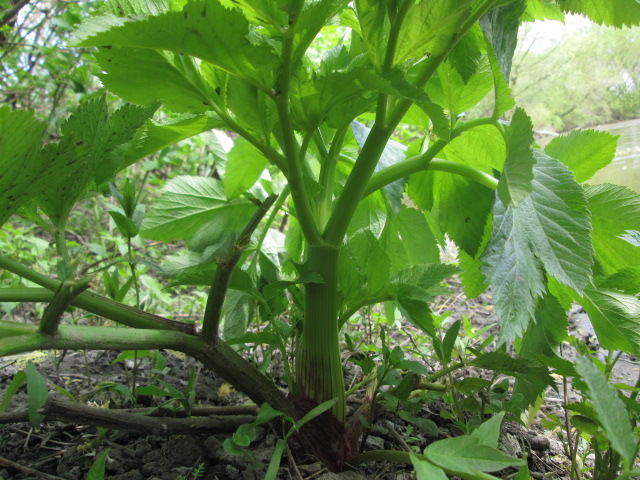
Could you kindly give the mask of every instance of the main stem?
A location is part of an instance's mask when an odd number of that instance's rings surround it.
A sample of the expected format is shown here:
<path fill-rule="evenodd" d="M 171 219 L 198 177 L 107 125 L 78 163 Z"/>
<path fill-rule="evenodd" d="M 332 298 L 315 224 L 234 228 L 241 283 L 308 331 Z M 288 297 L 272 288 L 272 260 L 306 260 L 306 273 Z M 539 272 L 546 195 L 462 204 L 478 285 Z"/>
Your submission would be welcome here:
<path fill-rule="evenodd" d="M 338 339 L 338 301 L 338 266 L 339 246 L 324 244 L 322 245 L 309 245 L 307 252 L 307 271 L 318 273 L 322 278 L 322 283 L 310 283 L 306 285 L 304 326 L 297 355 L 297 381 L 300 394 L 303 400 L 309 400 L 316 405 L 337 397 L 338 401 L 331 411 L 341 425 L 345 422 L 345 391 Z"/>

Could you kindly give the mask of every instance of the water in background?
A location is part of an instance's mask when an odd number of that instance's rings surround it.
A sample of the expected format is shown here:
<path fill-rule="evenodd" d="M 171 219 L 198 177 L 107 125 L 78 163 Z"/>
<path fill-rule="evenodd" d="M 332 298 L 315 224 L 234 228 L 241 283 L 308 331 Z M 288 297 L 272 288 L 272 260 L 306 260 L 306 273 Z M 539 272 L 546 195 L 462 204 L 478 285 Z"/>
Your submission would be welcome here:
<path fill-rule="evenodd" d="M 619 135 L 617 146 L 616 156 L 612 162 L 606 167 L 598 172 L 594 177 L 586 182 L 591 184 L 612 183 L 626 186 L 640 193 L 640 119 L 636 119 L 627 121 L 595 127 L 588 127 L 593 129 L 606 131 L 614 135 Z M 543 147 L 556 135 L 544 132 L 539 132 L 536 140 L 539 145 Z"/>
<path fill-rule="evenodd" d="M 618 123 L 600 126 L 597 129 L 606 131 L 614 135 L 619 135 L 616 156 L 610 165 L 599 171 L 588 183 L 594 184 L 605 183 L 612 183 L 624 185 L 640 193 L 640 119 L 637 119 Z"/>

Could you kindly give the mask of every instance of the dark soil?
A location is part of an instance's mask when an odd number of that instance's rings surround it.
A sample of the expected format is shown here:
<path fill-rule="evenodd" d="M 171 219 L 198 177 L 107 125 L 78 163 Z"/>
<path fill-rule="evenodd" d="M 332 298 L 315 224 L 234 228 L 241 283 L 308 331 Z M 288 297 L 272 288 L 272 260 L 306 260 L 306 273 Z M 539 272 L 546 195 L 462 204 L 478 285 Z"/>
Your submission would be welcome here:
<path fill-rule="evenodd" d="M 251 445 L 252 459 L 229 455 L 222 446 L 229 434 L 154 437 L 144 432 L 122 432 L 83 425 L 74 425 L 53 421 L 46 421 L 35 429 L 28 423 L 12 423 L 0 428 L 0 480 L 54 478 L 69 480 L 84 479 L 96 456 L 108 448 L 105 480 L 192 480 L 263 479 L 278 437 L 268 428 L 259 429 L 257 438 Z M 131 385 L 133 361 L 112 363 L 118 354 L 114 352 L 57 352 L 27 354 L 0 359 L 0 396 L 4 391 L 15 373 L 25 367 L 27 361 L 32 361 L 48 380 L 50 394 L 58 395 L 52 386 L 59 385 L 84 403 L 105 408 L 129 407 L 124 398 L 113 391 L 98 389 L 104 382 Z M 529 430 L 516 423 L 507 423 L 501 439 L 501 446 L 506 453 L 518 457 L 526 454 L 533 479 L 568 479 L 568 462 L 561 443 L 553 432 L 544 431 L 536 419 Z M 224 406 L 248 404 L 249 400 L 195 362 L 180 354 L 164 351 L 170 370 L 163 379 L 182 392 L 193 369 L 197 370 L 196 393 L 196 406 Z M 280 479 L 353 479 L 403 480 L 414 478 L 413 469 L 395 464 L 373 464 L 342 474 L 329 473 L 315 460 L 298 451 L 294 442 L 289 442 L 292 449 L 284 458 L 279 474 Z M 490 298 L 484 295 L 469 303 L 460 295 L 449 296 L 440 309 L 453 311 L 456 318 L 465 313 L 477 327 L 496 322 Z M 378 423 L 387 433 L 370 433 L 364 449 L 401 449 L 398 437 L 407 437 L 406 423 L 390 414 L 379 419 Z M 439 437 L 413 434 L 415 444 L 422 448 L 435 440 L 459 434 L 458 430 L 438 414 L 446 406 L 435 403 L 425 406 L 420 415 L 435 422 L 439 429 Z M 634 358 L 625 357 L 616 375 L 626 382 L 635 384 L 639 366 Z M 562 394 L 550 389 L 540 415 L 551 412 L 562 416 Z M 590 339 L 593 335 L 582 312 L 577 310 L 572 313 L 574 334 Z M 137 386 L 153 384 L 150 362 L 140 360 L 136 375 Z M 28 402 L 24 387 L 12 399 L 10 411 L 25 409 Z M 158 397 L 139 397 L 138 401 L 149 406 L 158 406 Z M 510 479 L 516 470 L 506 470 L 496 475 Z"/>

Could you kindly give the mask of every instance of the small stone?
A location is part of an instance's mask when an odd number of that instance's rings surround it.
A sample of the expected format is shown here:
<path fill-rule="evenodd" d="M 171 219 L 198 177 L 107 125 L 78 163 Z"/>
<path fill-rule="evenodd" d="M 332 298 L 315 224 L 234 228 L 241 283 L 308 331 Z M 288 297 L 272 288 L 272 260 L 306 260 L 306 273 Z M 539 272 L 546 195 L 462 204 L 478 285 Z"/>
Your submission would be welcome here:
<path fill-rule="evenodd" d="M 366 438 L 365 444 L 368 449 L 377 450 L 383 450 L 384 448 L 384 439 L 383 439 L 379 437 L 370 435 Z"/>
<path fill-rule="evenodd" d="M 538 435 L 530 439 L 530 445 L 532 450 L 541 451 L 546 451 L 550 449 L 550 441 L 547 437 L 542 435 Z"/>

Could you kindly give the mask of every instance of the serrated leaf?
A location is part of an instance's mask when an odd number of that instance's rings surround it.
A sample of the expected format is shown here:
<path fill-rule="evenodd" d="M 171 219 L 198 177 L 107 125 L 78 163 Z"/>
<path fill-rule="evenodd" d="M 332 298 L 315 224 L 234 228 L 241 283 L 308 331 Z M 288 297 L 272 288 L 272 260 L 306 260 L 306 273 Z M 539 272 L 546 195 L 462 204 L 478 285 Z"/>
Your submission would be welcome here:
<path fill-rule="evenodd" d="M 512 60 L 517 42 L 517 36 L 522 15 L 525 10 L 526 4 L 526 0 L 515 0 L 492 10 L 480 19 L 480 24 L 493 48 L 501 71 L 505 79 L 509 82 Z"/>
<path fill-rule="evenodd" d="M 636 295 L 640 292 L 640 266 L 638 267 L 631 267 L 623 269 L 607 277 L 597 279 L 597 286 L 599 289 L 618 290 L 625 294 Z"/>
<path fill-rule="evenodd" d="M 555 3 L 550 3 L 546 0 L 527 0 L 527 5 L 524 13 L 522 17 L 522 21 L 532 22 L 536 20 L 558 20 L 564 22 L 564 15 L 559 5 Z"/>
<path fill-rule="evenodd" d="M 187 2 L 181 11 L 171 11 L 155 16 L 128 21 L 116 20 L 110 17 L 95 17 L 86 21 L 89 26 L 79 33 L 78 46 L 96 46 L 131 47 L 139 49 L 158 50 L 170 51 L 178 55 L 186 54 L 201 59 L 268 90 L 273 86 L 279 67 L 279 59 L 265 42 L 257 43 L 255 36 L 251 37 L 247 20 L 238 10 L 229 10 L 216 0 L 192 1 Z"/>
<path fill-rule="evenodd" d="M 134 17 L 148 14 L 155 15 L 166 12 L 174 6 L 170 0 L 108 0 L 100 6 L 100 13 L 109 14 L 119 17 Z"/>
<path fill-rule="evenodd" d="M 531 194 L 518 210 L 521 215 L 521 220 L 535 253 L 540 259 L 546 271 L 560 282 L 581 292 L 590 280 L 593 253 L 590 235 L 591 226 L 585 194 L 581 186 L 577 184 L 569 171 L 560 163 L 546 156 L 539 151 L 535 151 L 535 159 L 533 187 Z"/>
<path fill-rule="evenodd" d="M 476 71 L 484 50 L 484 42 L 483 33 L 478 24 L 475 24 L 458 42 L 451 52 L 448 57 L 449 60 L 466 84 Z"/>
<path fill-rule="evenodd" d="M 365 45 L 369 54 L 369 57 L 374 66 L 380 69 L 384 62 L 384 57 L 389 35 L 390 23 L 387 14 L 386 6 L 380 2 L 376 2 L 368 0 L 355 0 L 355 6 L 360 27 L 360 32 Z"/>
<path fill-rule="evenodd" d="M 23 111 L 13 111 L 5 106 L 0 108 L 0 193 L 0 227 L 16 211 L 21 204 L 36 194 L 38 190 L 34 188 L 34 182 L 43 175 L 47 168 L 46 160 L 39 154 L 42 144 L 42 138 L 46 125 L 34 118 L 33 112 Z"/>
<path fill-rule="evenodd" d="M 224 319 L 223 326 L 223 336 L 224 340 L 239 337 L 245 333 L 250 322 L 254 319 L 255 313 L 255 299 L 243 292 L 232 290 L 227 293 L 225 300 L 222 314 Z"/>
<path fill-rule="evenodd" d="M 559 345 L 567 338 L 568 332 L 568 317 L 566 312 L 559 302 L 553 295 L 547 294 L 538 302 L 535 313 L 535 321 L 530 324 L 523 336 L 519 351 L 520 355 L 531 354 L 541 354 L 551 356 L 559 354 Z"/>
<path fill-rule="evenodd" d="M 178 142 L 212 129 L 225 126 L 224 122 L 217 118 L 206 115 L 191 116 L 181 117 L 162 122 L 156 122 L 149 120 L 139 129 L 123 156 L 121 168 L 128 166 L 143 158 Z"/>
<path fill-rule="evenodd" d="M 127 104 L 112 113 L 109 112 L 105 96 L 83 102 L 62 126 L 63 139 L 57 147 L 54 154 L 66 157 L 64 166 L 57 167 L 59 178 L 49 180 L 47 187 L 38 195 L 37 199 L 44 212 L 56 222 L 66 217 L 73 206 L 85 192 L 90 183 L 99 179 L 103 180 L 110 179 L 121 167 L 119 158 L 113 163 L 106 160 L 116 148 L 132 139 L 136 131 L 156 109 L 157 104 L 147 109 Z"/>
<path fill-rule="evenodd" d="M 268 163 L 265 157 L 250 143 L 241 137 L 236 139 L 233 147 L 227 154 L 227 163 L 223 180 L 223 185 L 226 196 L 230 199 L 238 198 L 250 188 L 260 177 Z"/>
<path fill-rule="evenodd" d="M 391 262 L 382 245 L 369 230 L 362 230 L 354 236 L 350 237 L 342 249 L 339 260 L 339 284 L 343 297 L 343 301 L 350 308 L 365 305 L 367 301 L 381 298 L 381 292 L 389 280 Z"/>
<path fill-rule="evenodd" d="M 515 105 L 515 100 L 512 98 L 511 93 L 507 80 L 502 72 L 497 58 L 492 46 L 487 37 L 486 41 L 487 47 L 487 54 L 492 73 L 494 84 L 494 105 L 493 118 L 498 118 L 506 112 L 512 109 Z"/>
<path fill-rule="evenodd" d="M 608 350 L 621 350 L 628 353 L 640 354 L 640 300 L 635 296 L 608 290 L 601 290 L 590 287 L 584 290 L 583 296 L 575 295 L 574 300 L 580 303 L 588 314 L 601 346 Z"/>
<path fill-rule="evenodd" d="M 501 470 L 506 467 L 522 465 L 523 461 L 509 456 L 494 448 L 484 445 L 476 438 L 469 436 L 460 436 L 437 441 L 428 446 L 424 451 L 424 456 L 431 462 L 451 472 L 473 475 L 479 472 L 489 472 Z"/>
<path fill-rule="evenodd" d="M 356 117 L 373 106 L 376 98 L 374 92 L 391 92 L 389 82 L 384 80 L 368 69 L 361 67 L 355 67 L 345 71 L 335 71 L 323 76 L 315 78 L 307 77 L 300 74 L 292 79 L 292 105 L 295 121 L 306 130 L 310 130 L 319 125 L 326 116 L 331 124 L 341 128 Z"/>
<path fill-rule="evenodd" d="M 417 480 L 447 480 L 447 476 L 443 470 L 430 462 L 422 456 L 411 453 L 410 458 L 415 470 Z"/>
<path fill-rule="evenodd" d="M 407 12 L 398 36 L 393 65 L 394 66 L 404 63 L 407 59 L 421 59 L 425 54 L 438 55 L 444 52 L 453 37 L 458 31 L 470 11 L 471 0 L 432 0 L 425 2 L 416 2 Z"/>
<path fill-rule="evenodd" d="M 559 160 L 569 167 L 578 182 L 583 182 L 591 178 L 596 172 L 610 163 L 615 156 L 618 136 L 614 136 L 605 131 L 587 130 L 574 130 L 571 134 L 555 137 L 545 148 L 545 152 L 550 156 Z"/>
<path fill-rule="evenodd" d="M 508 139 L 507 154 L 498 187 L 498 192 L 503 204 L 517 206 L 531 191 L 531 183 L 533 176 L 533 166 L 535 162 L 531 148 L 533 140 L 533 126 L 530 119 L 522 108 L 517 108 L 509 126 L 505 128 Z"/>
<path fill-rule="evenodd" d="M 281 28 L 288 20 L 286 12 L 290 7 L 291 2 L 280 1 L 276 2 L 269 0 L 220 0 L 222 4 L 229 8 L 238 8 L 246 17 L 250 22 L 263 25 L 269 27 Z"/>
<path fill-rule="evenodd" d="M 514 399 L 518 395 L 522 395 L 523 408 L 533 404 L 539 396 L 545 392 L 550 386 L 555 388 L 555 383 L 553 378 L 550 374 L 548 368 L 534 358 L 528 357 L 514 357 L 504 352 L 495 352 L 483 353 L 470 363 L 477 367 L 491 370 L 504 375 L 513 376 L 516 380 L 516 384 L 512 396 Z"/>
<path fill-rule="evenodd" d="M 456 175 L 439 172 L 433 172 L 433 193 L 435 198 L 434 213 L 437 217 L 440 229 L 444 232 L 460 247 L 471 256 L 475 256 L 481 244 L 485 225 L 491 210 L 494 195 L 492 190 L 480 184 Z"/>
<path fill-rule="evenodd" d="M 626 470 L 632 467 L 635 460 L 636 442 L 631 426 L 629 415 L 625 406 L 615 390 L 608 382 L 606 378 L 598 369 L 588 357 L 580 356 L 576 359 L 576 369 L 588 387 L 588 392 L 594 409 L 609 441 L 614 450 L 621 456 Z"/>
<path fill-rule="evenodd" d="M 392 260 L 391 274 L 394 274 L 413 265 L 439 263 L 440 258 L 436 241 L 424 215 L 417 209 L 403 206 L 397 214 L 389 216 L 380 238 L 386 252 Z"/>
<path fill-rule="evenodd" d="M 141 234 L 147 238 L 163 241 L 171 241 L 191 238 L 204 226 L 213 220 L 218 215 L 230 216 L 252 214 L 256 207 L 251 202 L 244 200 L 228 201 L 219 182 L 215 179 L 204 177 L 180 176 L 168 181 L 162 190 L 159 198 L 154 204 L 142 224 Z"/>
<path fill-rule="evenodd" d="M 640 230 L 640 194 L 619 185 L 604 184 L 596 186 L 584 186 L 587 196 L 591 213 L 593 229 L 593 243 L 597 260 L 607 274 L 612 274 L 621 269 L 640 265 L 640 249 L 621 238 L 629 230 Z"/>
<path fill-rule="evenodd" d="M 543 296 L 545 291 L 542 267 L 562 283 L 582 292 L 591 277 L 591 251 L 589 216 L 582 190 L 565 167 L 559 162 L 537 152 L 531 194 L 517 208 L 504 206 L 498 199 L 494 207 L 493 234 L 482 259 L 485 264 L 484 273 L 490 280 L 499 317 L 508 339 L 512 339 L 525 328 L 534 312 L 536 299 Z"/>
<path fill-rule="evenodd" d="M 493 231 L 488 245 L 481 258 L 484 265 L 483 272 L 490 284 L 500 324 L 500 336 L 503 341 L 512 340 L 526 328 L 534 311 L 536 302 L 544 293 L 544 285 L 541 265 L 528 244 L 527 234 L 515 209 L 506 206 L 497 198 L 493 211 Z"/>
<path fill-rule="evenodd" d="M 463 250 L 459 248 L 458 257 L 458 264 L 462 270 L 461 279 L 463 289 L 468 299 L 472 299 L 477 297 L 483 293 L 488 288 L 488 284 L 482 272 L 482 263 L 478 257 L 471 257 Z"/>
<path fill-rule="evenodd" d="M 557 2 L 564 11 L 583 15 L 596 23 L 620 28 L 624 26 L 640 25 L 640 3 L 633 0 L 609 0 L 605 2 L 598 0 L 559 0 Z"/>
<path fill-rule="evenodd" d="M 302 57 L 311 43 L 329 20 L 340 13 L 350 2 L 350 0 L 322 0 L 311 2 L 305 2 L 301 11 L 297 19 L 297 24 L 294 36 L 293 48 L 294 52 L 292 59 L 295 65 Z"/>
<path fill-rule="evenodd" d="M 448 111 L 453 120 L 460 114 L 479 103 L 489 92 L 492 86 L 492 74 L 489 63 L 486 58 L 482 58 L 478 64 L 475 72 L 466 83 L 450 61 L 443 63 L 438 70 L 437 75 L 433 77 L 427 85 L 426 90 L 432 100 Z"/>

